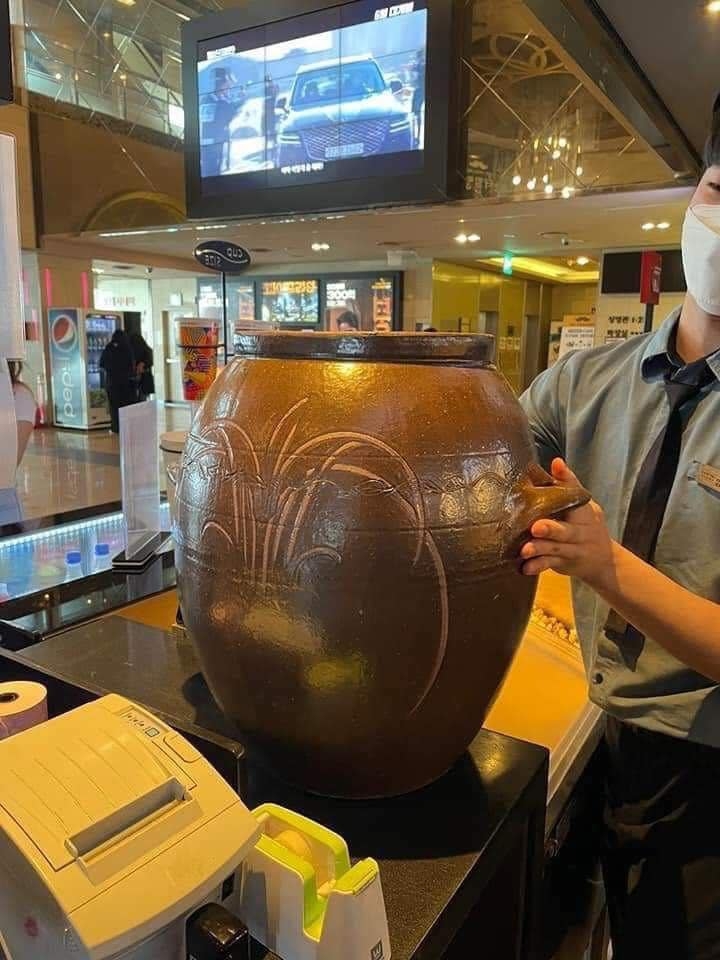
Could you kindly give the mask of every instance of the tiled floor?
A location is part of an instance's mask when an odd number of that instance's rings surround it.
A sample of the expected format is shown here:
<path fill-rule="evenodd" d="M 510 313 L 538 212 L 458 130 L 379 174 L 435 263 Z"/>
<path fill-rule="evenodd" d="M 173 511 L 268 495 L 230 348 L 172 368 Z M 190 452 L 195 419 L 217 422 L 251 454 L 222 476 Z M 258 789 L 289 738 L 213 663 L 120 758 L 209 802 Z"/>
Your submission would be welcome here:
<path fill-rule="evenodd" d="M 30 519 L 120 500 L 120 460 L 118 438 L 106 430 L 86 432 L 42 428 L 34 432 L 17 475 L 17 488 L 25 518 Z M 159 431 L 186 429 L 189 423 L 189 410 L 185 408 L 161 408 L 159 410 Z"/>

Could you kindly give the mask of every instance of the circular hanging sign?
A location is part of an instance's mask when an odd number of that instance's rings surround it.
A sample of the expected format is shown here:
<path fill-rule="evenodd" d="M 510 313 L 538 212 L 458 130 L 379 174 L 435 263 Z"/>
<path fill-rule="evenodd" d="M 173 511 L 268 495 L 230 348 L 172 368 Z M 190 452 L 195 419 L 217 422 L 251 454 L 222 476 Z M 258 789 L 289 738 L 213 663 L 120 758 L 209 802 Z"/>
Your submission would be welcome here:
<path fill-rule="evenodd" d="M 205 267 L 216 271 L 230 274 L 243 272 L 251 264 L 251 257 L 247 250 L 232 242 L 221 240 L 209 240 L 198 245 L 194 251 L 194 258 Z"/>

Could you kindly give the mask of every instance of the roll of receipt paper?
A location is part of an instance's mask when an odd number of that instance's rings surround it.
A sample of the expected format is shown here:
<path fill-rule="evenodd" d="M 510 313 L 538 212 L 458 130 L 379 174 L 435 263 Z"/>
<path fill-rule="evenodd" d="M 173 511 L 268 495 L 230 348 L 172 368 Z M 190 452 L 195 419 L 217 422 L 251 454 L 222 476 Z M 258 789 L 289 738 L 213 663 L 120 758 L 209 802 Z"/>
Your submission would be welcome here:
<path fill-rule="evenodd" d="M 0 740 L 21 732 L 47 720 L 47 689 L 42 685 L 34 682 L 22 681 L 0 683 Z"/>

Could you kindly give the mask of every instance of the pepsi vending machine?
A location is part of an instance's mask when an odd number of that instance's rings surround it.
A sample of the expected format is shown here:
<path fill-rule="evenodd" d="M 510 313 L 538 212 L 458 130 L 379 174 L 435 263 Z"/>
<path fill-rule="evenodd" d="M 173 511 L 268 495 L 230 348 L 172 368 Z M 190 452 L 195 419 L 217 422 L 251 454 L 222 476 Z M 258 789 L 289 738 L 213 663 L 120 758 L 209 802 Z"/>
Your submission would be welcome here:
<path fill-rule="evenodd" d="M 109 426 L 110 420 L 100 363 L 101 352 L 109 342 L 115 330 L 122 326 L 121 314 L 72 307 L 48 309 L 48 339 L 50 350 L 53 402 L 53 424 L 61 427 L 90 430 Z"/>

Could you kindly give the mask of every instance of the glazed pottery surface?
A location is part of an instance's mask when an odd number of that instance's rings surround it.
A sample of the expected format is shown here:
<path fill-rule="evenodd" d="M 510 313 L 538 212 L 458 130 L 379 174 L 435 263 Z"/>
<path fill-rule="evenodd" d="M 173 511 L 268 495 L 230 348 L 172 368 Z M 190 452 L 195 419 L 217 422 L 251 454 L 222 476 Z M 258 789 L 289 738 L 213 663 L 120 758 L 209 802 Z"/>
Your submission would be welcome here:
<path fill-rule="evenodd" d="M 477 732 L 506 673 L 527 624 L 537 582 L 519 574 L 518 552 L 532 522 L 588 500 L 584 490 L 557 487 L 538 466 L 525 418 L 508 385 L 492 364 L 492 338 L 461 335 L 362 335 L 275 333 L 243 337 L 242 354 L 219 375 L 194 423 L 186 446 L 176 497 L 178 524 L 176 553 L 183 618 L 215 698 L 246 734 L 248 746 L 281 776 L 315 792 L 348 797 L 384 796 L 414 790 L 439 777 L 458 759 Z"/>

